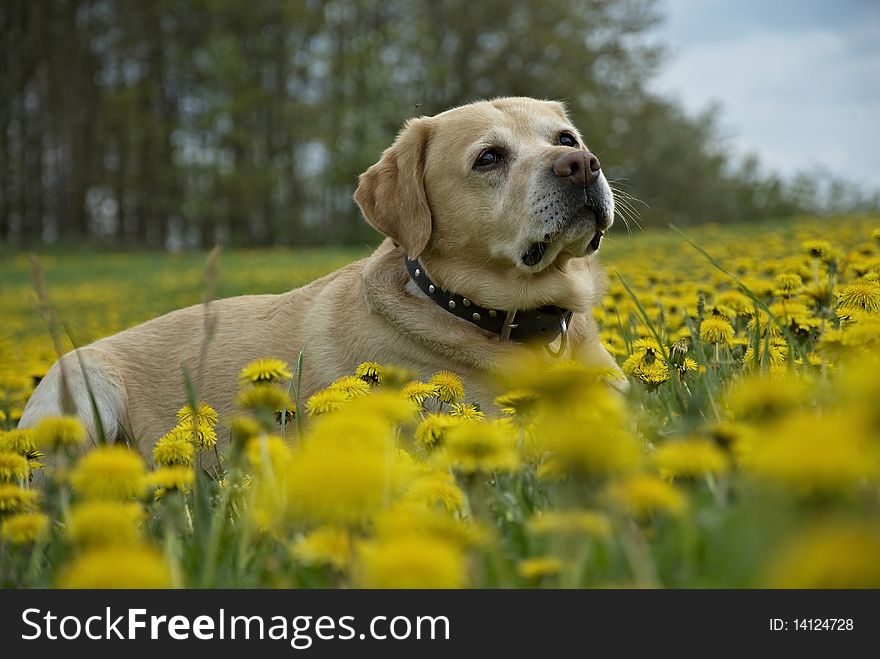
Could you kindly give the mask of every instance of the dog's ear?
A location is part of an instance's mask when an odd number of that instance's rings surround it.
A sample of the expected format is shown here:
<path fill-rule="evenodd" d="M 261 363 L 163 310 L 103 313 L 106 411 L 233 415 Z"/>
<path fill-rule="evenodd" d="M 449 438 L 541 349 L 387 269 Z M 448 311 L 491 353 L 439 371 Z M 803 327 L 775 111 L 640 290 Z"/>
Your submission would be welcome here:
<path fill-rule="evenodd" d="M 411 119 L 405 126 L 391 146 L 384 151 L 380 160 L 360 176 L 354 198 L 365 218 L 372 226 L 402 246 L 410 258 L 417 258 L 425 248 L 431 235 L 432 219 L 424 185 L 425 155 L 431 132 L 430 126 L 425 119 Z"/>

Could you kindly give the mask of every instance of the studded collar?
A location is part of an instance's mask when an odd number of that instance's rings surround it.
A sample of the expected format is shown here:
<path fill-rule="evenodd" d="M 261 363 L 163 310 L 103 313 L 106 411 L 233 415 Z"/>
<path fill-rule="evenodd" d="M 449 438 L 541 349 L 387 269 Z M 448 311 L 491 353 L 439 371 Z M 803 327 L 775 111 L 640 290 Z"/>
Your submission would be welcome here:
<path fill-rule="evenodd" d="M 563 351 L 568 326 L 573 312 L 556 306 L 546 306 L 531 310 L 515 310 L 509 311 L 487 308 L 477 305 L 466 298 L 444 290 L 430 280 L 418 260 L 404 256 L 405 264 L 412 280 L 434 302 L 448 312 L 485 330 L 499 335 L 500 339 L 521 342 L 535 342 L 546 346 L 562 334 L 564 339 L 558 353 Z"/>

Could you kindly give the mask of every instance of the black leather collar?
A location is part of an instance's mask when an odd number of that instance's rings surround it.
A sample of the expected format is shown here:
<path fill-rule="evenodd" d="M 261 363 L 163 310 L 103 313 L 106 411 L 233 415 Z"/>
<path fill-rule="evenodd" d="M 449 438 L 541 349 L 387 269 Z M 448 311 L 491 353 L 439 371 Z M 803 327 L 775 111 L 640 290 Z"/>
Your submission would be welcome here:
<path fill-rule="evenodd" d="M 503 340 L 510 340 L 520 342 L 535 342 L 547 345 L 566 332 L 572 316 L 572 311 L 555 306 L 546 306 L 532 310 L 521 310 L 507 311 L 482 307 L 463 297 L 444 290 L 431 281 L 418 261 L 405 256 L 405 263 L 411 278 L 422 291 L 439 306 L 448 312 L 483 329 L 496 334 Z"/>

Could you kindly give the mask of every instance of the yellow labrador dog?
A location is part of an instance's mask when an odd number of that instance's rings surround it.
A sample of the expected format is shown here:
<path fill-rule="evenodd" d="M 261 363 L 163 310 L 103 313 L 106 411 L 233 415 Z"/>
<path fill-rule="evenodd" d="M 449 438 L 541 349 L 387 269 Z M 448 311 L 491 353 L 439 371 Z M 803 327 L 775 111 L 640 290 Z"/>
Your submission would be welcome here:
<path fill-rule="evenodd" d="M 218 322 L 199 369 L 205 329 L 202 305 L 175 311 L 99 341 L 63 357 L 69 391 L 91 435 L 97 427 L 80 364 L 84 365 L 103 425 L 110 438 L 135 437 L 147 459 L 153 443 L 173 425 L 175 412 L 186 403 L 182 371 L 204 374 L 195 384 L 200 398 L 224 413 L 232 410 L 240 369 L 254 359 L 270 356 L 291 361 L 305 346 L 301 396 L 305 397 L 368 360 L 407 366 L 427 375 L 445 368 L 462 374 L 470 398 L 488 404 L 496 394 L 491 381 L 498 364 L 514 354 L 529 360 L 538 346 L 606 368 L 617 367 L 602 345 L 589 311 L 601 295 L 601 272 L 594 256 L 613 221 L 614 199 L 599 164 L 559 103 L 523 98 L 500 98 L 455 108 L 437 115 L 410 120 L 378 162 L 360 176 L 354 197 L 368 223 L 388 237 L 370 257 L 349 265 L 303 287 L 283 294 L 243 296 L 215 301 L 210 307 Z M 33 426 L 43 416 L 60 414 L 61 368 L 57 362 L 38 386 L 23 412 L 20 427 Z"/>

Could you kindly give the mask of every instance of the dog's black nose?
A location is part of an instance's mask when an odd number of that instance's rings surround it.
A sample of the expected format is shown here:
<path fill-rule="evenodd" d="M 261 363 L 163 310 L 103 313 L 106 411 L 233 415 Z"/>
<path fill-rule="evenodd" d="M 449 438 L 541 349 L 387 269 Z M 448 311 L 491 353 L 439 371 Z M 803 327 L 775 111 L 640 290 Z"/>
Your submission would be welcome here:
<path fill-rule="evenodd" d="M 569 151 L 555 160 L 553 166 L 554 173 L 561 178 L 567 179 L 574 184 L 582 186 L 593 183 L 600 175 L 601 165 L 596 156 L 587 151 Z"/>

